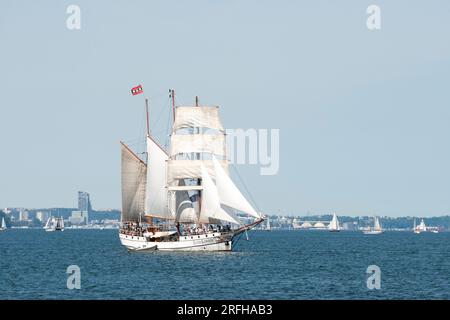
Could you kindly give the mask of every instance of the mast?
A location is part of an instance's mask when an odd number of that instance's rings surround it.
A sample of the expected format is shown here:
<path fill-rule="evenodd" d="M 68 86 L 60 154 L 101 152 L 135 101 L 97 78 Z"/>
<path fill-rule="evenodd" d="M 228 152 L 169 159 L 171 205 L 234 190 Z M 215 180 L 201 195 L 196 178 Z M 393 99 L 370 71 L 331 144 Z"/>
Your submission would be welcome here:
<path fill-rule="evenodd" d="M 169 92 L 170 92 L 170 96 L 172 101 L 172 107 L 173 119 L 173 123 L 175 120 L 175 91 L 172 89 L 170 89 Z"/>
<path fill-rule="evenodd" d="M 148 102 L 148 98 L 145 98 L 146 112 L 146 119 L 147 131 L 147 135 L 150 136 L 149 118 L 149 111 Z"/>
<path fill-rule="evenodd" d="M 146 110 L 146 115 L 147 133 L 147 137 L 150 137 L 150 133 L 149 116 L 149 111 L 148 102 L 148 98 L 145 98 Z M 146 221 L 147 219 L 148 224 L 153 225 L 153 218 L 151 217 L 147 217 Z M 139 216 L 139 224 L 142 224 L 142 214 L 140 211 Z M 147 157 L 146 161 L 148 164 L 148 151 L 147 153 Z M 145 214 L 145 208 L 144 210 L 144 216 Z M 147 143 L 147 138 L 146 141 Z"/>
<path fill-rule="evenodd" d="M 198 198 L 199 210 L 199 214 L 200 214 L 202 206 L 202 192 L 200 189 L 198 192 Z M 196 107 L 199 107 L 199 98 L 197 95 L 195 98 L 195 103 Z M 197 185 L 200 186 L 202 185 L 202 181 L 201 178 L 197 180 Z M 199 127 L 196 129 L 198 130 L 198 134 L 200 134 L 200 132 L 201 128 Z M 201 153 L 200 155 L 199 153 L 197 158 L 200 159 L 201 157 Z"/>

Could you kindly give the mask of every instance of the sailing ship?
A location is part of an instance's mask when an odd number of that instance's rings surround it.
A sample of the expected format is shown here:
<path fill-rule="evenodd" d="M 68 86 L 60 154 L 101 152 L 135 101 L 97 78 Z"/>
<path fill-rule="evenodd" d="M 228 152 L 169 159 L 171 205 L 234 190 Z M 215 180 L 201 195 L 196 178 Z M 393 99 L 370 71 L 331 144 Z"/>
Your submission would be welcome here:
<path fill-rule="evenodd" d="M 427 230 L 426 226 L 423 219 L 421 219 L 420 225 L 416 226 L 416 221 L 414 218 L 414 226 L 413 230 L 415 234 L 419 234 L 423 232 L 426 232 Z"/>
<path fill-rule="evenodd" d="M 363 231 L 364 234 L 373 235 L 384 233 L 383 232 L 381 225 L 377 216 L 375 216 L 374 219 L 374 227 Z"/>
<path fill-rule="evenodd" d="M 1 221 L 0 231 L 5 231 L 7 229 L 4 217 L 2 217 L 2 223 Z"/>
<path fill-rule="evenodd" d="M 57 231 L 64 231 L 64 221 L 62 217 L 58 218 L 54 217 L 49 217 L 47 221 L 45 227 L 44 225 L 44 230 L 48 232 Z"/>
<path fill-rule="evenodd" d="M 328 226 L 328 230 L 331 232 L 338 232 L 340 231 L 340 227 L 338 219 L 336 213 L 333 213 L 333 216 L 331 221 Z"/>
<path fill-rule="evenodd" d="M 225 131 L 219 116 L 219 106 L 200 106 L 197 96 L 195 106 L 175 106 L 174 91 L 170 90 L 173 120 L 170 138 L 170 147 L 166 150 L 160 146 L 150 134 L 148 104 L 148 99 L 145 99 L 147 116 L 146 159 L 142 159 L 125 144 L 121 141 L 122 185 L 122 202 L 121 225 L 119 236 L 122 245 L 131 250 L 231 251 L 236 237 L 264 221 L 264 216 L 253 208 L 233 182 L 229 176 L 229 164 L 226 153 Z M 248 221 L 244 223 L 239 215 L 246 214 Z"/>

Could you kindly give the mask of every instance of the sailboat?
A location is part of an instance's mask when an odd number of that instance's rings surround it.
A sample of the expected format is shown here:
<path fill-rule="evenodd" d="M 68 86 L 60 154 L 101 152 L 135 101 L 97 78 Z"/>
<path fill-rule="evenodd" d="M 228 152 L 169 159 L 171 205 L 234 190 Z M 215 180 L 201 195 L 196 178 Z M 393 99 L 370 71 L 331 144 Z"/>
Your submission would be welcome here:
<path fill-rule="evenodd" d="M 64 231 L 64 221 L 62 217 L 58 218 L 54 217 L 49 217 L 47 221 L 45 227 L 44 225 L 44 230 L 48 232 L 57 231 Z"/>
<path fill-rule="evenodd" d="M 421 219 L 420 225 L 416 226 L 416 221 L 414 218 L 414 227 L 413 229 L 414 233 L 419 234 L 423 232 L 426 232 L 427 230 L 427 228 L 425 224 L 423 219 Z"/>
<path fill-rule="evenodd" d="M 2 217 L 2 223 L 1 221 L 0 231 L 5 231 L 7 229 L 4 217 Z"/>
<path fill-rule="evenodd" d="M 160 146 L 150 134 L 148 106 L 148 99 L 146 99 L 147 129 L 146 145 L 147 149 L 146 161 L 142 159 L 125 144 L 121 141 L 122 185 L 122 202 L 121 225 L 119 236 L 122 245 L 130 250 L 195 251 L 231 251 L 236 237 L 264 221 L 264 216 L 253 208 L 236 186 L 229 176 L 229 165 L 226 155 L 225 131 L 219 116 L 219 106 L 200 106 L 197 97 L 195 106 L 175 106 L 174 91 L 170 90 L 173 120 L 170 138 L 170 148 L 166 150 Z M 247 223 L 242 222 L 237 213 L 247 215 Z"/>
<path fill-rule="evenodd" d="M 338 232 L 340 231 L 340 227 L 338 219 L 336 213 L 333 213 L 333 216 L 331 221 L 329 225 L 328 226 L 329 231 L 332 232 Z"/>
<path fill-rule="evenodd" d="M 377 216 L 375 216 L 374 219 L 374 227 L 363 231 L 364 234 L 372 235 L 384 233 L 383 232 L 381 225 Z"/>

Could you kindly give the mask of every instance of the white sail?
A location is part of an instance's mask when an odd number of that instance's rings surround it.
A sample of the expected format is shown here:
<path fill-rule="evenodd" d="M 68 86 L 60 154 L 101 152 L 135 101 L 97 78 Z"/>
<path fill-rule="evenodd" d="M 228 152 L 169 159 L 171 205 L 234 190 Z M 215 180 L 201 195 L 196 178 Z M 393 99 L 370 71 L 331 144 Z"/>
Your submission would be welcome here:
<path fill-rule="evenodd" d="M 122 186 L 122 221 L 139 221 L 140 215 L 144 213 L 145 192 L 147 168 L 144 162 L 137 157 L 130 149 L 123 144 L 121 144 L 121 150 L 122 172 L 121 180 Z"/>
<path fill-rule="evenodd" d="M 172 157 L 182 153 L 209 153 L 217 155 L 226 156 L 225 136 L 222 132 L 221 134 L 173 134 L 171 137 L 171 149 L 170 156 Z"/>
<path fill-rule="evenodd" d="M 47 221 L 44 227 L 45 229 L 50 228 L 51 220 L 52 222 L 52 217 L 49 217 L 47 220 Z"/>
<path fill-rule="evenodd" d="M 328 227 L 330 231 L 339 231 L 340 229 L 339 222 L 336 213 L 334 213 L 331 221 Z"/>
<path fill-rule="evenodd" d="M 173 193 L 176 197 L 175 204 L 175 221 L 182 223 L 198 223 L 198 216 L 195 210 L 194 205 L 189 196 L 188 191 L 184 190 L 180 190 Z M 185 186 L 185 182 L 182 180 L 180 180 L 178 185 L 182 187 Z"/>
<path fill-rule="evenodd" d="M 261 217 L 250 204 L 242 194 L 224 170 L 220 164 L 214 156 L 213 159 L 214 167 L 216 174 L 216 182 L 217 188 L 219 195 L 220 203 L 237 210 L 243 212 L 256 218 L 260 218 Z"/>
<path fill-rule="evenodd" d="M 210 223 L 211 219 L 225 221 L 239 224 L 241 223 L 224 210 L 220 205 L 219 196 L 218 191 L 213 181 L 205 167 L 201 165 L 203 190 L 202 192 L 201 211 L 200 213 L 199 222 L 204 223 Z"/>
<path fill-rule="evenodd" d="M 382 229 L 380 224 L 379 219 L 378 217 L 375 217 L 374 226 L 374 230 L 377 231 L 381 231 Z"/>
<path fill-rule="evenodd" d="M 204 106 L 200 107 L 194 106 L 177 106 L 175 113 L 175 120 L 173 126 L 174 131 L 184 128 L 191 128 L 195 127 L 202 128 L 208 128 L 223 131 L 224 129 L 220 120 L 219 115 L 219 110 L 217 106 L 212 107 Z"/>
<path fill-rule="evenodd" d="M 168 156 L 162 148 L 158 145 L 149 137 L 147 137 L 147 150 L 148 154 L 147 169 L 146 207 L 145 208 L 146 216 L 155 217 L 165 219 L 174 219 L 175 217 L 168 209 L 168 194 L 166 186 L 166 161 L 168 160 Z"/>
<path fill-rule="evenodd" d="M 169 184 L 172 185 L 176 180 L 183 179 L 201 179 L 201 167 L 202 165 L 207 169 L 208 173 L 211 177 L 215 178 L 215 174 L 214 165 L 212 160 L 177 160 L 168 160 L 167 165 L 168 163 L 168 175 L 167 179 Z M 227 172 L 228 170 L 228 162 L 225 160 L 218 160 L 221 164 L 223 169 Z"/>
<path fill-rule="evenodd" d="M 6 225 L 4 217 L 2 217 L 2 221 L 1 226 L 2 229 L 6 229 Z"/>

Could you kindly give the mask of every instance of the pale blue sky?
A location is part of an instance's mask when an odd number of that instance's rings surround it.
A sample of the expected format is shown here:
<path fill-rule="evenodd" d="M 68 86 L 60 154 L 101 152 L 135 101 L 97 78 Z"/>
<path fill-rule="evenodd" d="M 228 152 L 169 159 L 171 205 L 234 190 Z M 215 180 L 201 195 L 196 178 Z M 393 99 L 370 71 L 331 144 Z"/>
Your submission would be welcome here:
<path fill-rule="evenodd" d="M 260 176 L 258 166 L 239 166 L 238 169 L 261 209 L 268 213 L 299 214 L 335 211 L 339 214 L 420 215 L 425 217 L 450 213 L 450 1 L 440 1 L 319 1 L 194 0 L 190 1 L 23 1 L 1 0 L 0 6 L 0 207 L 12 206 L 35 207 L 76 206 L 76 191 L 90 191 L 94 208 L 120 207 L 120 165 L 119 140 L 134 140 L 142 134 L 143 97 L 132 97 L 128 89 L 142 82 L 146 94 L 153 97 L 152 124 L 165 106 L 168 88 L 176 88 L 180 102 L 189 103 L 199 94 L 201 102 L 220 105 L 224 125 L 229 128 L 280 128 L 281 142 L 280 172 L 275 176 Z M 66 7 L 74 3 L 81 7 L 82 28 L 79 32 L 66 29 Z M 374 32 L 366 28 L 366 9 L 369 4 L 381 5 L 382 29 Z M 154 131 L 164 128 L 167 118 L 163 113 Z"/>

